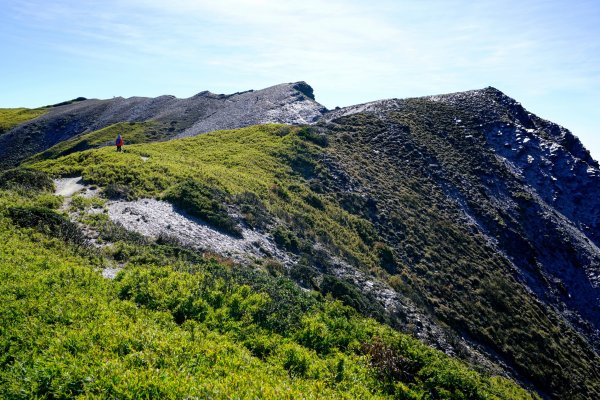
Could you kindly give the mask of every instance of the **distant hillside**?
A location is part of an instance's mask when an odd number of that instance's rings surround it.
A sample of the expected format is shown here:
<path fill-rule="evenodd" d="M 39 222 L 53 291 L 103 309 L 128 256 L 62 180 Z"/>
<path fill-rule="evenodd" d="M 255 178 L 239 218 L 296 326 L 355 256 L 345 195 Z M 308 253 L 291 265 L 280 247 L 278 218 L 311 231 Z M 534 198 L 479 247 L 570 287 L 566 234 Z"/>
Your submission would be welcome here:
<path fill-rule="evenodd" d="M 163 96 L 156 98 L 135 97 L 126 99 L 120 97 L 107 100 L 86 99 L 61 103 L 35 111 L 28 111 L 28 118 L 18 119 L 11 114 L 0 112 L 0 130 L 5 129 L 5 134 L 0 136 L 0 166 L 14 166 L 28 157 L 48 149 L 67 140 L 78 141 L 81 135 L 94 135 L 96 131 L 121 123 L 145 123 L 154 126 L 149 140 L 155 140 L 194 135 L 220 129 L 228 129 L 264 123 L 308 124 L 317 120 L 326 109 L 315 101 L 311 87 L 303 82 L 277 85 L 266 89 L 225 95 L 211 93 L 206 91 L 186 99 L 179 99 L 172 96 Z M 80 150 L 102 144 L 88 142 L 76 148 Z"/>

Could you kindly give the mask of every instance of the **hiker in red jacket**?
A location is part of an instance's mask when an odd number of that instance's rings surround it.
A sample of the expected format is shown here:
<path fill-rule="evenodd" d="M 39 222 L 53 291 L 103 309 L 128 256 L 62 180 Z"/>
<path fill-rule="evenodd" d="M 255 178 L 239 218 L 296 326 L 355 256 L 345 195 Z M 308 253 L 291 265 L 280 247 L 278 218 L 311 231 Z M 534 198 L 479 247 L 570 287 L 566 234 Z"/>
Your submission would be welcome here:
<path fill-rule="evenodd" d="M 115 143 L 117 148 L 117 152 L 121 152 L 122 151 L 121 148 L 122 147 L 124 142 L 120 134 L 117 137 L 116 141 Z"/>

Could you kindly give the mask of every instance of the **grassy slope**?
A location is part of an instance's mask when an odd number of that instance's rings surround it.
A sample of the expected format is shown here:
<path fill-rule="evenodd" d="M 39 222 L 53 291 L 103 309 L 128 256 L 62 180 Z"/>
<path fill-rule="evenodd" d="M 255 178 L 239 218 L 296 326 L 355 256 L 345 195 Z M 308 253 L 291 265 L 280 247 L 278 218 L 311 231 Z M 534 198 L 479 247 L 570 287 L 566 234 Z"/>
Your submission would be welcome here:
<path fill-rule="evenodd" d="M 473 234 L 461 221 L 460 215 L 431 177 L 415 172 L 427 170 L 430 160 L 418 158 L 428 148 L 446 148 L 443 157 L 462 157 L 444 143 L 436 143 L 436 136 L 423 129 L 429 123 L 415 120 L 415 114 L 393 116 L 399 126 L 411 126 L 413 137 L 401 137 L 399 141 L 378 147 L 377 132 L 385 132 L 386 126 L 360 115 L 353 117 L 334 134 L 330 147 L 319 147 L 309 130 L 276 125 L 257 126 L 238 130 L 217 132 L 186 139 L 155 144 L 128 146 L 125 153 L 119 155 L 111 148 L 73 154 L 58 160 L 49 160 L 32 165 L 56 175 L 82 175 L 86 180 L 105 186 L 116 184 L 125 186 L 132 196 L 169 196 L 181 181 L 187 179 L 223 191 L 225 200 L 244 209 L 244 194 L 253 193 L 270 216 L 275 216 L 275 229 L 268 227 L 282 246 L 303 256 L 298 271 L 291 274 L 316 288 L 320 284 L 310 280 L 315 268 L 326 272 L 323 259 L 311 244 L 318 242 L 355 266 L 386 279 L 400 292 L 412 294 L 416 301 L 423 301 L 461 334 L 467 334 L 487 344 L 517 366 L 521 372 L 545 390 L 556 395 L 565 394 L 574 388 L 577 393 L 595 393 L 596 387 L 593 356 L 584 341 L 553 314 L 535 301 L 513 278 L 506 261 L 497 256 L 482 237 Z M 340 161 L 351 177 L 372 186 L 370 194 L 384 212 L 375 218 L 346 211 L 335 193 L 321 194 L 311 189 L 309 178 L 314 182 L 330 177 L 330 171 L 318 162 L 323 151 Z M 371 315 L 381 317 L 381 310 L 373 309 L 374 302 L 355 293 L 341 293 L 344 301 Z M 381 249 L 392 249 L 393 268 L 387 268 Z M 374 149 L 390 156 L 379 156 L 374 160 Z M 466 171 L 467 179 L 476 179 Z M 140 156 L 149 157 L 145 163 Z"/>
<path fill-rule="evenodd" d="M 42 115 L 46 113 L 48 109 L 40 108 L 36 109 L 18 108 L 12 109 L 0 109 L 0 135 L 8 131 L 16 126 L 29 120 L 33 119 Z"/>
<path fill-rule="evenodd" d="M 304 176 L 317 173 L 319 166 L 312 160 L 321 150 L 318 146 L 305 138 L 307 130 L 278 125 L 266 125 L 231 131 L 214 132 L 196 137 L 162 143 L 126 146 L 126 153 L 118 154 L 111 148 L 73 154 L 55 161 L 49 160 L 32 165 L 55 175 L 82 175 L 84 179 L 105 186 L 113 184 L 125 185 L 134 196 L 156 196 L 167 195 L 175 189 L 179 182 L 189 179 L 224 192 L 231 203 L 238 203 L 242 209 L 252 207 L 259 209 L 265 208 L 269 216 L 277 216 L 277 232 L 283 244 L 296 251 L 310 252 L 315 241 L 323 243 L 344 258 L 355 261 L 356 265 L 366 269 L 378 269 L 379 261 L 372 249 L 376 242 L 369 235 L 374 229 L 363 220 L 343 210 L 336 203 L 328 201 L 311 190 Z M 248 193 L 258 196 L 258 206 L 244 204 Z M 144 162 L 141 156 L 150 157 Z"/>
<path fill-rule="evenodd" d="M 126 145 L 156 141 L 163 138 L 166 134 L 159 128 L 159 124 L 155 122 L 131 123 L 124 122 L 112 125 L 102 129 L 61 142 L 50 148 L 32 157 L 31 160 L 36 161 L 47 159 L 53 159 L 76 152 L 103 146 L 109 146 L 113 145 L 118 134 L 122 135 Z"/>
<path fill-rule="evenodd" d="M 111 237 L 115 244 L 101 251 L 79 247 L 41 233 L 43 220 L 34 228 L 18 228 L 11 209 L 45 209 L 47 214 L 61 202 L 50 194 L 25 192 L 20 187 L 18 192 L 0 189 L 0 396 L 4 398 L 181 398 L 195 396 L 202 398 L 451 398 L 461 399 L 530 398 L 529 394 L 502 378 L 485 378 L 466 368 L 463 364 L 427 347 L 415 340 L 360 316 L 352 309 L 301 291 L 285 279 L 224 265 L 175 247 L 147 243 L 134 236 Z M 97 270 L 118 261 L 128 264 L 115 281 L 104 280 Z"/>

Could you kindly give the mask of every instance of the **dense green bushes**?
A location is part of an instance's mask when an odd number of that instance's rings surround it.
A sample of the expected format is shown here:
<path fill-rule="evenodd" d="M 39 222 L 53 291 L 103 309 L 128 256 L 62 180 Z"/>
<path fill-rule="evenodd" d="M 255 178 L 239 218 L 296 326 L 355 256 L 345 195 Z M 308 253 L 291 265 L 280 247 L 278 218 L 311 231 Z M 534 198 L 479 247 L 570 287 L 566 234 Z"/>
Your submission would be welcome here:
<path fill-rule="evenodd" d="M 0 216 L 0 398 L 188 398 L 389 398 L 403 396 L 407 398 L 428 398 L 432 392 L 439 398 L 530 398 L 526 393 L 506 380 L 485 378 L 468 370 L 464 365 L 410 338 L 362 317 L 354 310 L 337 302 L 326 301 L 314 292 L 307 293 L 288 280 L 255 270 L 223 265 L 212 259 L 169 245 L 143 244 L 127 237 L 100 252 L 81 251 L 40 231 L 17 227 L 7 218 Z M 369 348 L 380 343 L 392 349 L 414 369 L 410 380 L 394 374 L 390 383 L 381 377 L 381 355 Z M 10 204 L 21 209 L 35 210 L 44 199 L 19 197 L 16 193 L 0 191 L 0 209 Z M 120 260 L 127 265 L 114 281 L 103 279 L 97 270 L 114 264 L 117 253 L 126 255 Z"/>
<path fill-rule="evenodd" d="M 261 362 L 278 366 L 288 378 L 324 382 L 339 393 L 355 393 L 359 385 L 372 396 L 376 393 L 399 396 L 427 397 L 435 388 L 452 393 L 451 373 L 467 369 L 458 363 L 435 367 L 440 384 L 428 380 L 425 366 L 414 374 L 414 381 L 404 382 L 388 381 L 378 376 L 377 365 L 369 362 L 369 353 L 364 346 L 378 338 L 393 348 L 402 336 L 356 314 L 348 305 L 385 322 L 386 316 L 381 305 L 343 281 L 328 275 L 335 256 L 364 271 L 383 275 L 403 268 L 395 250 L 385 245 L 370 219 L 381 206 L 369 197 L 351 198 L 346 210 L 336 201 L 335 196 L 315 191 L 312 187 L 333 187 L 327 172 L 318 161 L 322 148 L 300 128 L 266 125 L 230 131 L 215 132 L 186 139 L 154 144 L 128 146 L 127 153 L 117 153 L 110 149 L 87 151 L 32 165 L 55 175 L 81 174 L 85 180 L 106 188 L 117 186 L 127 188 L 126 198 L 148 196 L 164 198 L 213 225 L 234 234 L 231 215 L 237 214 L 249 226 L 270 233 L 281 248 L 298 253 L 300 260 L 290 271 L 266 266 L 277 277 L 233 267 L 226 268 L 178 250 L 176 241 L 167 238 L 152 246 L 140 241 L 135 244 L 117 227 L 95 216 L 102 238 L 116 243 L 104 250 L 110 263 L 130 264 L 114 284 L 118 301 L 131 302 L 154 313 L 167 314 L 180 329 L 188 329 L 193 338 L 207 332 L 226 335 Z M 477 397 L 493 397 L 490 393 L 504 393 L 505 384 L 476 376 Z M 414 340 L 410 346 L 412 355 L 401 352 L 400 356 L 424 366 L 429 365 L 429 350 Z M 314 294 L 307 295 L 282 276 L 286 274 L 310 289 L 318 289 L 342 301 L 320 305 L 323 299 Z M 363 203 L 368 206 L 363 215 L 357 210 Z M 457 394 L 440 397 L 462 398 Z"/>
<path fill-rule="evenodd" d="M 55 236 L 63 239 L 73 244 L 80 245 L 85 244 L 85 238 L 78 226 L 63 215 L 44 207 L 17 206 L 7 208 L 8 215 L 12 220 L 14 224 L 21 227 L 34 228 L 43 233 Z"/>
<path fill-rule="evenodd" d="M 53 190 L 54 186 L 52 179 L 51 180 L 45 172 L 35 170 L 22 168 L 17 168 L 0 172 L 0 189 L 19 189 L 39 191 L 49 191 Z"/>
<path fill-rule="evenodd" d="M 34 109 L 18 108 L 13 109 L 0 109 L 0 135 L 8 131 L 14 127 L 29 120 L 33 119 L 46 113 L 48 109 L 42 108 Z"/>
<path fill-rule="evenodd" d="M 81 174 L 85 180 L 105 188 L 105 194 L 129 199 L 147 196 L 166 199 L 217 228 L 234 235 L 239 235 L 240 223 L 273 234 L 280 246 L 293 252 L 313 253 L 314 243 L 322 243 L 331 255 L 341 256 L 353 263 L 355 267 L 367 270 L 380 268 L 379 256 L 370 248 L 378 240 L 377 233 L 369 222 L 346 211 L 311 189 L 311 182 L 317 174 L 324 173 L 316 160 L 322 149 L 316 142 L 322 145 L 321 134 L 303 128 L 272 124 L 227 131 L 213 132 L 186 139 L 157 143 L 128 146 L 127 153 L 119 153 L 107 148 L 77 153 L 58 159 L 29 164 L 54 175 Z M 321 259 L 328 254 L 307 254 L 311 262 Z M 145 162 L 142 157 L 149 157 Z"/>

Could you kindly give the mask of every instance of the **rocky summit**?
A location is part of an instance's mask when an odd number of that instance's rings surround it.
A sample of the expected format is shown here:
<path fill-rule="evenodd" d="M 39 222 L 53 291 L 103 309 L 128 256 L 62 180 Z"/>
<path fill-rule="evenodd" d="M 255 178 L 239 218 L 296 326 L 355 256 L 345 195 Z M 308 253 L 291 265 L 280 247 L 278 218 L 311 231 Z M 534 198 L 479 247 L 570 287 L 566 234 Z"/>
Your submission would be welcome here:
<path fill-rule="evenodd" d="M 0 335 L 7 356 L 0 357 L 0 394 L 28 393 L 40 397 L 87 395 L 126 397 L 136 392 L 171 397 L 200 397 L 415 398 L 526 398 L 587 399 L 600 398 L 600 167 L 571 131 L 528 112 L 520 103 L 494 88 L 407 99 L 390 99 L 330 110 L 319 104 L 307 82 L 296 82 L 227 95 L 202 92 L 186 100 L 173 97 L 90 100 L 82 98 L 34 110 L 0 109 L 0 222 L 3 277 L 3 330 Z M 38 345 L 25 346 L 21 332 L 35 330 Z M 72 327 L 78 319 L 91 330 L 84 338 Z M 113 150 L 117 133 L 126 139 L 123 153 Z M 113 364 L 109 373 L 93 360 L 99 357 Z M 35 302 L 52 294 L 55 308 Z M 72 368 L 53 363 L 62 357 L 71 357 Z M 43 334 L 52 330 L 61 341 L 59 346 Z M 118 334 L 104 337 L 101 326 L 109 326 Z M 132 328 L 144 341 L 127 336 Z M 37 315 L 34 324 L 25 315 Z"/>

